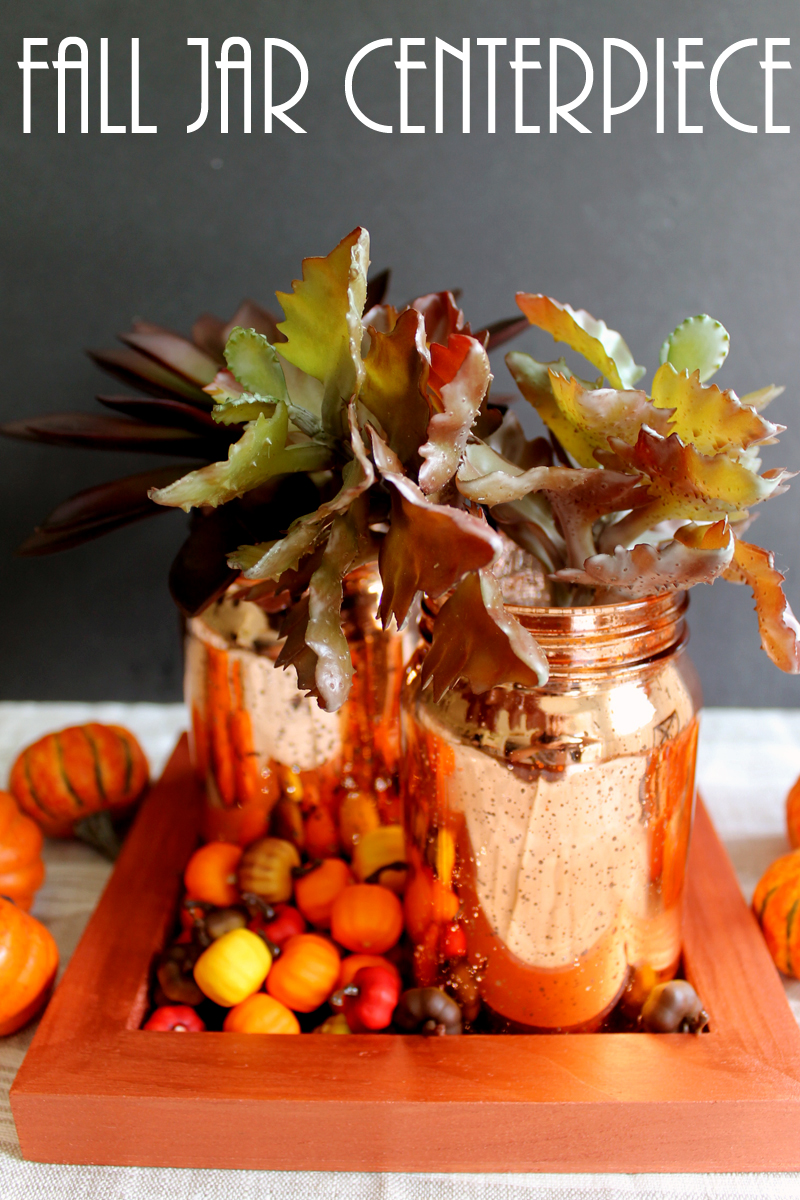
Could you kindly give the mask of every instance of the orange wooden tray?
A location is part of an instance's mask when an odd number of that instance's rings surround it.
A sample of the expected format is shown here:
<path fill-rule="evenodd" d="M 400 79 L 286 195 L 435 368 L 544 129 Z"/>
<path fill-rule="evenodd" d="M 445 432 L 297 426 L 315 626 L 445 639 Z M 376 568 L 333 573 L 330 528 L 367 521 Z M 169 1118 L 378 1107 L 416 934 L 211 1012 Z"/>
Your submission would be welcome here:
<path fill-rule="evenodd" d="M 171 931 L 185 863 L 196 845 L 200 796 L 191 776 L 185 737 L 141 809 L 119 861 L 12 1086 L 11 1103 L 24 1157 L 37 1161 L 182 1167 L 400 1171 L 738 1171 L 800 1169 L 800 1032 L 787 1005 L 780 982 L 706 812 L 699 804 L 690 857 L 684 966 L 711 1014 L 711 1032 L 702 1036 L 629 1034 L 491 1036 L 433 1039 L 400 1036 L 292 1037 L 206 1033 L 177 1037 L 141 1031 L 151 962 Z"/>

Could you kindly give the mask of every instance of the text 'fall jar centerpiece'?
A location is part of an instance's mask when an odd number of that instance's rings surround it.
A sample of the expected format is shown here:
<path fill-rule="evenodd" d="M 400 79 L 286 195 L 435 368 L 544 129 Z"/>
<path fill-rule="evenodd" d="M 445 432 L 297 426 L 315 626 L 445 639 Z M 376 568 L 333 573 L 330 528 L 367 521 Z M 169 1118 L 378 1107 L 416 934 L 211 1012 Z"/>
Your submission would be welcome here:
<path fill-rule="evenodd" d="M 334 872 L 342 885 L 374 883 L 396 892 L 396 959 L 405 983 L 444 989 L 458 1002 L 465 1031 L 585 1030 L 598 1028 L 617 1007 L 637 1015 L 647 994 L 679 967 L 684 874 L 692 817 L 700 692 L 685 652 L 687 587 L 722 576 L 753 588 L 764 649 L 784 671 L 800 670 L 799 631 L 769 552 L 742 540 L 752 505 L 786 490 L 786 471 L 759 472 L 758 450 L 781 431 L 760 413 L 780 389 L 769 387 L 741 399 L 707 382 L 728 353 L 728 333 L 708 317 L 689 318 L 666 340 L 649 395 L 634 387 L 641 374 L 621 336 L 587 314 L 538 295 L 518 294 L 522 316 L 472 334 L 451 293 L 426 295 L 399 309 L 384 302 L 385 275 L 367 283 L 369 235 L 357 228 L 326 257 L 307 259 L 291 293 L 279 293 L 283 322 L 248 301 L 229 325 L 204 315 L 189 340 L 141 321 L 123 338 L 127 349 L 96 355 L 101 365 L 149 393 L 146 397 L 101 397 L 122 418 L 66 414 L 6 425 L 11 436 L 190 456 L 207 465 L 165 467 L 81 493 L 52 513 L 22 551 L 47 553 L 172 506 L 192 513 L 191 532 L 173 567 L 170 587 L 187 621 L 186 687 L 194 762 L 207 790 L 204 837 L 247 845 L 269 832 L 295 864 L 287 896 L 320 860 L 344 855 Z M 514 413 L 490 395 L 489 350 L 531 322 L 566 343 L 600 374 L 587 382 L 566 366 L 511 352 L 506 360 L 520 391 L 545 423 L 547 435 L 528 442 Z"/>

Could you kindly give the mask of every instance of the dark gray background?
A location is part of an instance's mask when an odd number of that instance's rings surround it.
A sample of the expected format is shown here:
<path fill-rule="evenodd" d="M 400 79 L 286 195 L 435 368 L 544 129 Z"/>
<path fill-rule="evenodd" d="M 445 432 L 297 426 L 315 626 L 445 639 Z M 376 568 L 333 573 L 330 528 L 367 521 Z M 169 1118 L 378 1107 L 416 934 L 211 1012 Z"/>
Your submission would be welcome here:
<path fill-rule="evenodd" d="M 776 122 L 793 126 L 791 135 L 743 134 L 725 126 L 710 105 L 707 76 L 716 54 L 740 38 L 759 37 L 761 45 L 732 59 L 721 76 L 721 98 L 739 120 L 763 126 L 763 37 L 793 37 L 775 57 L 800 57 L 798 1 L 582 0 L 550 3 L 465 0 L 303 0 L 177 0 L 120 4 L 111 0 L 16 0 L 5 7 L 0 46 L 0 152 L 2 156 L 2 419 L 58 409 L 94 409 L 93 394 L 108 384 L 81 352 L 87 345 L 109 345 L 135 314 L 186 331 L 203 308 L 229 317 L 244 294 L 269 304 L 275 288 L 287 289 L 304 255 L 325 253 L 358 222 L 371 230 L 374 267 L 394 267 L 393 298 L 457 285 L 473 325 L 512 313 L 514 290 L 544 291 L 589 310 L 620 330 L 651 375 L 662 339 L 685 315 L 707 310 L 729 328 L 734 349 L 718 381 L 742 393 L 772 381 L 789 385 L 769 415 L 791 426 L 764 465 L 800 465 L 800 434 L 795 395 L 800 269 L 797 246 L 800 176 L 800 66 L 776 76 Z M 14 560 L 12 549 L 53 506 L 72 491 L 150 465 L 142 456 L 60 449 L 0 440 L 1 538 L 0 690 L 8 698 L 171 699 L 181 691 L 178 621 L 165 588 L 168 565 L 184 534 L 186 517 L 173 511 L 59 556 Z M 561 36 L 580 41 L 595 62 L 593 95 L 577 115 L 594 133 L 547 132 L 546 71 L 528 73 L 532 120 L 543 125 L 539 136 L 513 133 L 512 45 L 498 51 L 498 133 L 486 134 L 485 51 L 474 47 L 473 133 L 460 132 L 460 94 L 455 69 L 448 76 L 445 134 L 433 133 L 433 38 L 541 36 Z M 762 655 L 749 592 L 721 583 L 693 591 L 691 649 L 712 705 L 798 705 L 800 681 L 782 675 Z M 359 125 L 344 103 L 345 65 L 360 46 L 378 37 L 425 36 L 428 70 L 411 76 L 412 120 L 428 124 L 426 135 L 379 135 Z M 212 67 L 211 113 L 203 131 L 185 134 L 199 109 L 199 50 L 185 46 L 188 36 L 209 36 L 214 60 L 224 37 L 248 36 L 254 59 L 253 134 L 219 134 L 218 72 Z M 69 79 L 69 133 L 56 134 L 56 72 L 34 74 L 33 134 L 22 135 L 20 59 L 24 35 L 51 38 L 38 57 L 53 59 L 62 36 L 83 36 L 90 46 L 90 134 L 78 133 L 77 72 Z M 292 114 L 309 132 L 261 133 L 263 36 L 285 37 L 303 50 L 312 73 L 308 93 Z M 639 106 L 601 133 L 602 37 L 625 37 L 641 48 L 651 68 L 651 87 Z M 676 57 L 678 36 L 703 36 L 705 71 L 689 74 L 689 121 L 705 124 L 704 134 L 678 134 L 675 71 L 667 65 L 666 133 L 655 134 L 654 69 L 656 36 L 666 37 L 668 63 Z M 143 123 L 157 123 L 158 135 L 99 135 L 99 40 L 111 38 L 111 121 L 129 124 L 128 39 L 141 38 Z M 752 537 L 775 549 L 796 608 L 800 609 L 799 489 L 764 508 Z M 399 126 L 396 54 L 383 50 L 363 64 L 356 93 L 372 119 Z M 615 62 L 616 102 L 630 94 L 634 79 L 623 54 Z M 552 358 L 546 339 L 531 331 L 517 345 Z M 295 69 L 277 60 L 279 87 L 294 91 Z M 580 86 L 564 55 L 564 96 Z M 495 389 L 508 390 L 508 374 L 498 355 Z M 231 129 L 241 129 L 241 102 L 232 101 Z"/>

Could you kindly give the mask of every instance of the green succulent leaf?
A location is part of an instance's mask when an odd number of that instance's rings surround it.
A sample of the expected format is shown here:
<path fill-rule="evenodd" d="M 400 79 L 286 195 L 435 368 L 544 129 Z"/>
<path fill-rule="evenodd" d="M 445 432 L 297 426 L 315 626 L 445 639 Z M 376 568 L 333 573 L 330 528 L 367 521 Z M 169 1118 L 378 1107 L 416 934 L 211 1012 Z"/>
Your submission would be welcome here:
<path fill-rule="evenodd" d="M 191 508 L 206 505 L 216 507 L 262 484 L 272 477 L 297 471 L 313 471 L 322 469 L 330 463 L 331 452 L 328 447 L 310 443 L 286 447 L 288 413 L 286 405 L 279 401 L 271 418 L 261 414 L 247 425 L 241 438 L 230 447 L 227 459 L 192 472 L 165 488 L 151 490 L 150 496 L 156 503 L 182 508 L 188 512 Z"/>
<path fill-rule="evenodd" d="M 242 396 L 230 398 L 216 404 L 211 414 L 213 419 L 218 423 L 227 425 L 236 424 L 244 424 L 257 420 L 259 416 L 271 417 L 275 411 L 276 401 L 257 398 L 245 392 Z"/>
<path fill-rule="evenodd" d="M 388 334 L 370 327 L 370 347 L 364 362 L 364 381 L 360 396 L 361 403 L 378 420 L 390 446 L 407 466 L 418 462 L 419 447 L 425 441 L 430 411 L 424 392 L 429 370 L 423 316 L 411 307 L 401 314 Z"/>
<path fill-rule="evenodd" d="M 697 370 L 701 384 L 707 382 L 723 364 L 729 352 L 730 337 L 723 325 L 706 314 L 701 314 L 684 320 L 663 343 L 660 354 L 660 364 L 669 363 L 678 372 L 686 371 L 690 376 Z"/>
<path fill-rule="evenodd" d="M 646 369 L 635 364 L 629 348 L 620 334 L 584 310 L 574 310 L 567 304 L 562 304 L 544 295 L 519 292 L 516 296 L 518 306 L 532 324 L 550 333 L 557 342 L 566 343 L 600 371 L 616 389 L 630 389 L 644 374 Z"/>
<path fill-rule="evenodd" d="M 279 400 L 287 401 L 288 396 L 285 378 L 276 349 L 265 336 L 254 329 L 246 329 L 239 326 L 233 329 L 225 347 L 225 358 L 230 371 L 246 392 L 260 399 Z"/>
<path fill-rule="evenodd" d="M 323 425 L 329 433 L 340 434 L 344 425 L 344 409 L 352 395 L 360 391 L 364 373 L 361 352 L 363 329 L 361 318 L 366 296 L 366 276 L 369 263 L 369 237 L 365 230 L 357 228 L 339 243 L 327 257 L 308 258 L 303 261 L 302 280 L 294 281 L 292 293 L 276 293 L 285 313 L 285 319 L 278 327 L 287 340 L 279 345 L 280 356 L 323 384 L 324 394 L 322 409 Z"/>

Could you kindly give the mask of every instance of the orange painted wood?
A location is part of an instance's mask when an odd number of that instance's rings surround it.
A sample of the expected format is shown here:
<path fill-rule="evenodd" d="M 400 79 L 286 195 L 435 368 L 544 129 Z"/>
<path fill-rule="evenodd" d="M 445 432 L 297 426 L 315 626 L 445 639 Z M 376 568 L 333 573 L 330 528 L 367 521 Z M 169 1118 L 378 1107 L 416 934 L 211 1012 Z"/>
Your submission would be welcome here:
<path fill-rule="evenodd" d="M 634 1034 L 486 1036 L 434 1039 L 401 1036 L 293 1037 L 208 1033 L 181 1036 L 140 1031 L 151 963 L 171 931 L 185 863 L 196 844 L 200 801 L 183 738 L 163 776 L 145 802 L 105 892 L 34 1039 L 10 1094 L 24 1157 L 41 1161 L 155 1166 L 390 1171 L 740 1171 L 800 1169 L 800 1033 L 786 1002 L 780 981 L 704 808 L 699 804 L 690 855 L 685 942 L 685 968 L 711 1012 L 712 1032 L 701 1036 Z"/>

